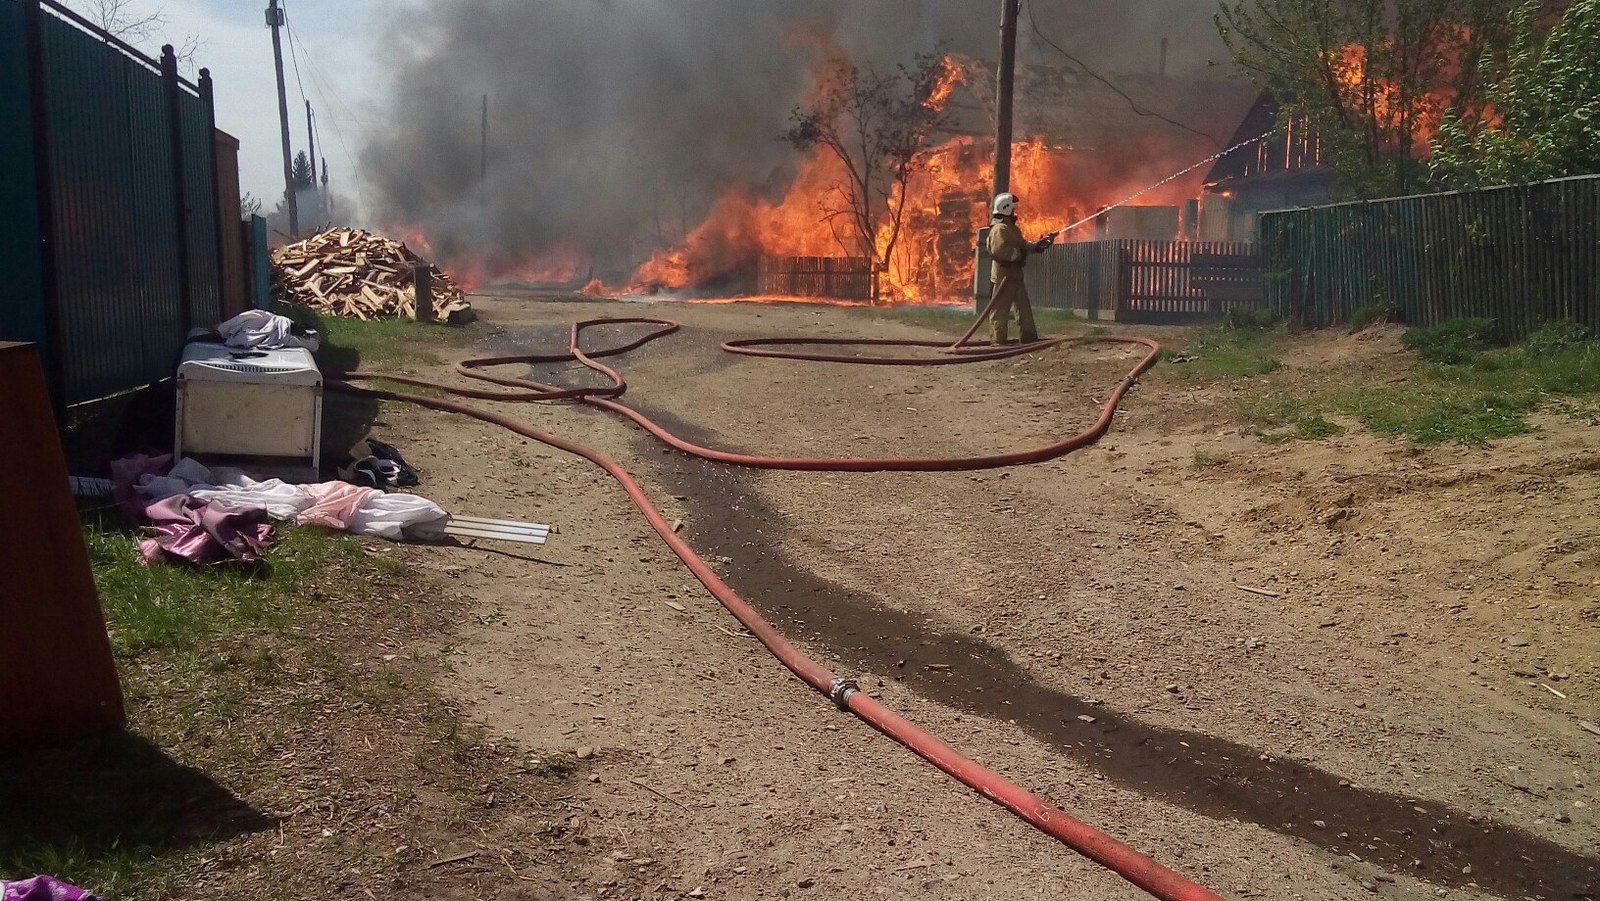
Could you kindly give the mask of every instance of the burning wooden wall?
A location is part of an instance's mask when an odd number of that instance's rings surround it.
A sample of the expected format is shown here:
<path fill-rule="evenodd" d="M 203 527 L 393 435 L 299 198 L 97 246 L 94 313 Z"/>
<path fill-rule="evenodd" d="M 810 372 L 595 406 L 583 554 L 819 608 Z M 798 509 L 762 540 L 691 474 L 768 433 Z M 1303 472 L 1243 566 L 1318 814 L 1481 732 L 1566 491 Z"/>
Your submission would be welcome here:
<path fill-rule="evenodd" d="M 780 297 L 818 297 L 848 300 L 871 300 L 872 277 L 870 261 L 864 257 L 790 257 L 762 256 L 758 262 L 757 279 L 757 294 Z"/>

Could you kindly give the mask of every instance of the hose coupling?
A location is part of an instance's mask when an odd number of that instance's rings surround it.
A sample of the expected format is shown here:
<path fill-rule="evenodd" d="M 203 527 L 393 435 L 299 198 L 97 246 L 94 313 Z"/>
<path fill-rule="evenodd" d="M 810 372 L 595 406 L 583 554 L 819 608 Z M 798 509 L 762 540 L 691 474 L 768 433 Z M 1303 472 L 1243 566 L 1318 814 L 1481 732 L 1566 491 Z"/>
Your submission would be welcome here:
<path fill-rule="evenodd" d="M 860 691 L 860 686 L 855 680 L 839 678 L 835 678 L 830 682 L 828 690 L 828 698 L 841 710 L 848 710 L 848 703 L 850 695 Z"/>

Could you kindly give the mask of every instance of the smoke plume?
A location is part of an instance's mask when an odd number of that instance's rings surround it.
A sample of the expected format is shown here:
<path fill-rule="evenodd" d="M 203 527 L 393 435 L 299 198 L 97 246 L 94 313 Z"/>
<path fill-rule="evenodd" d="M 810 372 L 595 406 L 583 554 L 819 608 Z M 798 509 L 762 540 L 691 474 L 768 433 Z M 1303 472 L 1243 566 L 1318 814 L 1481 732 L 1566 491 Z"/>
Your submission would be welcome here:
<path fill-rule="evenodd" d="M 815 64 L 838 51 L 859 63 L 891 67 L 938 46 L 985 61 L 996 56 L 999 3 L 980 0 L 458 0 L 414 5 L 396 16 L 380 51 L 392 59 L 385 124 L 361 154 L 376 224 L 397 230 L 422 229 L 441 261 L 473 260 L 479 277 L 539 269 L 570 270 L 586 265 L 602 276 L 626 271 L 654 249 L 682 239 L 723 192 L 736 187 L 770 196 L 783 191 L 798 159 L 778 138 L 792 108 L 804 99 Z M 1209 19 L 1214 0 L 1095 0 L 1070 4 L 1031 0 L 1040 28 L 1087 63 L 1108 74 L 1154 72 L 1162 37 L 1171 39 L 1169 72 L 1193 71 L 1221 52 Z M 1055 51 L 1037 41 L 1026 10 L 1020 31 L 1021 64 L 1066 64 Z M 487 159 L 479 158 L 482 95 L 490 97 Z M 1210 122 L 1200 113 L 1195 124 L 1226 139 L 1233 122 Z"/>

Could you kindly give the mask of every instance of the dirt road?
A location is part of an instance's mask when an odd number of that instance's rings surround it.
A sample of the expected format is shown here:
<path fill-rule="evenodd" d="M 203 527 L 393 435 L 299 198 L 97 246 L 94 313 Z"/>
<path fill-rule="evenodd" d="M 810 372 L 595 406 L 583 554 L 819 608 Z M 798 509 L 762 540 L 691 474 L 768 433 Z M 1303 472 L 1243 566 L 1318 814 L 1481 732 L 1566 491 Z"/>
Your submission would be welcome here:
<path fill-rule="evenodd" d="M 1103 444 L 1046 465 L 969 474 L 813 474 L 732 470 L 672 454 L 624 422 L 570 404 L 508 405 L 502 409 L 622 458 L 700 551 L 795 642 L 959 748 L 1158 859 L 1235 898 L 1575 898 L 1600 887 L 1600 739 L 1577 726 L 1600 715 L 1596 427 L 1552 419 L 1543 433 L 1477 450 L 1419 450 L 1362 434 L 1268 447 L 1217 414 L 1219 388 L 1185 385 L 1158 370 L 1143 383 Z M 529 749 L 581 757 L 563 820 L 538 836 L 570 898 L 894 898 L 1137 899 L 1142 893 L 1022 824 L 809 692 L 739 628 L 669 554 L 608 478 L 587 463 L 466 419 L 394 406 L 374 429 L 424 471 L 426 493 L 454 511 L 556 523 L 560 533 L 532 555 L 519 546 L 417 550 L 416 559 L 458 581 L 477 609 L 452 640 L 453 687 L 494 733 Z M 858 367 L 736 358 L 717 350 L 719 340 L 757 335 L 932 337 L 928 329 L 855 311 L 805 306 L 621 304 L 475 298 L 484 320 L 441 357 L 559 351 L 575 318 L 653 314 L 683 321 L 685 331 L 620 359 L 632 403 L 702 443 L 766 454 L 956 456 L 1016 448 L 1079 430 L 1129 364 L 1134 351 L 1100 346 L 941 369 Z M 1288 363 L 1321 378 L 1332 356 L 1376 367 L 1399 365 L 1392 340 L 1307 340 Z M 539 372 L 544 381 L 588 378 L 564 366 Z"/>

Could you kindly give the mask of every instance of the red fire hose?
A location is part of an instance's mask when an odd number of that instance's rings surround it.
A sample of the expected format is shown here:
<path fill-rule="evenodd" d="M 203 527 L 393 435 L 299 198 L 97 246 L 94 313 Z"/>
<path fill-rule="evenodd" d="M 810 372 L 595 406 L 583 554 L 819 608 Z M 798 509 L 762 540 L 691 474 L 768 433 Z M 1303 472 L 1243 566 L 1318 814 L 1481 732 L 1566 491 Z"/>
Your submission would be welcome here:
<path fill-rule="evenodd" d="M 637 480 L 616 461 L 594 448 L 538 430 L 507 416 L 447 399 L 360 388 L 341 381 L 330 381 L 330 387 L 473 417 L 595 462 L 618 482 L 658 534 L 710 593 L 794 674 L 835 703 L 968 786 L 1043 831 L 1164 901 L 1222 901 L 1222 897 L 1063 811 L 976 762 L 866 694 L 854 682 L 840 678 L 796 648 L 714 572 L 653 505 Z M 418 379 L 378 373 L 349 373 L 345 379 L 383 378 L 468 397 L 508 401 L 578 400 L 625 416 L 674 448 L 706 459 L 748 467 L 821 471 L 956 471 L 1014 465 L 1052 459 L 1094 442 L 1109 429 L 1120 401 L 1141 374 L 1155 364 L 1160 348 L 1153 340 L 1140 337 L 1105 336 L 1085 340 L 1139 344 L 1150 350 L 1111 393 L 1093 424 L 1080 433 L 1040 447 L 1008 453 L 966 458 L 832 459 L 763 457 L 705 448 L 677 437 L 617 399 L 627 388 L 622 376 L 595 359 L 622 353 L 679 330 L 677 323 L 655 317 L 581 321 L 572 327 L 568 353 L 467 360 L 456 366 L 461 375 L 521 390 L 497 391 L 458 388 Z M 721 346 L 731 352 L 799 360 L 908 365 L 928 365 L 999 359 L 1054 346 L 1070 340 L 1059 338 L 1011 347 L 964 346 L 922 341 L 807 339 L 732 341 Z M 597 388 L 567 388 L 481 372 L 487 366 L 575 361 L 605 376 L 611 384 Z M 810 345 L 944 348 L 948 354 L 935 358 L 882 358 L 770 350 L 780 345 Z M 652 324 L 658 328 L 631 342 L 601 350 L 582 350 L 581 332 L 594 325 Z"/>

